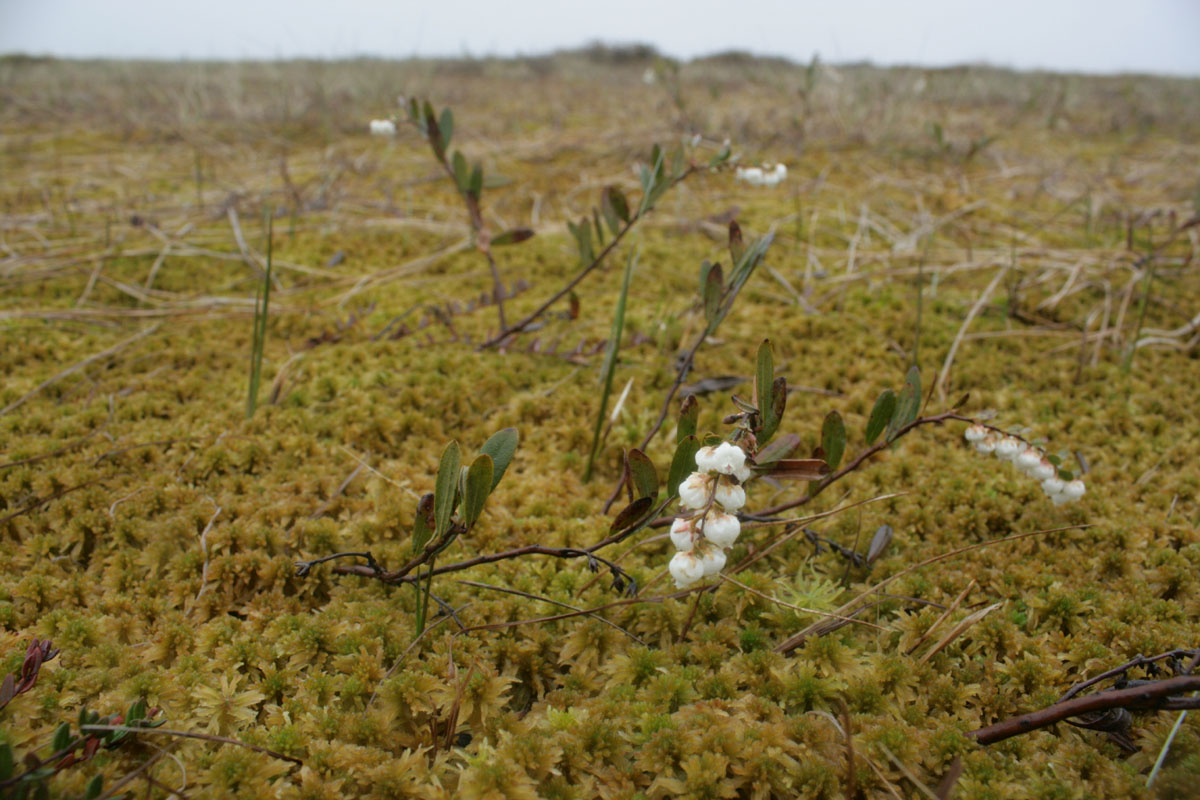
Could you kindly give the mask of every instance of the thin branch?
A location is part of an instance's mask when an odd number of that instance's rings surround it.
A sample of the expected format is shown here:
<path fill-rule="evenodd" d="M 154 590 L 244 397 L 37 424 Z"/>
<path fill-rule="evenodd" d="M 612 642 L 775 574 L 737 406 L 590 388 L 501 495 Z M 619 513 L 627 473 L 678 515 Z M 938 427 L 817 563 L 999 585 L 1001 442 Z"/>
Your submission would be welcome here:
<path fill-rule="evenodd" d="M 1200 676 L 1188 675 L 1144 683 L 1128 688 L 1105 691 L 1057 703 L 1042 709 L 975 730 L 967 734 L 983 745 L 989 745 L 1011 737 L 1049 726 L 1061 721 L 1084 714 L 1117 708 L 1149 710 L 1200 708 L 1200 697 L 1185 698 L 1174 696 L 1185 692 L 1200 690 Z"/>
<path fill-rule="evenodd" d="M 163 735 L 195 739 L 212 742 L 235 745 L 279 759 L 303 766 L 301 759 L 285 755 L 269 749 L 231 738 L 204 733 L 145 727 L 132 727 L 117 725 L 105 725 L 94 724 L 81 726 L 80 730 L 84 732 L 91 731 L 114 731 L 140 735 L 144 734 Z"/>

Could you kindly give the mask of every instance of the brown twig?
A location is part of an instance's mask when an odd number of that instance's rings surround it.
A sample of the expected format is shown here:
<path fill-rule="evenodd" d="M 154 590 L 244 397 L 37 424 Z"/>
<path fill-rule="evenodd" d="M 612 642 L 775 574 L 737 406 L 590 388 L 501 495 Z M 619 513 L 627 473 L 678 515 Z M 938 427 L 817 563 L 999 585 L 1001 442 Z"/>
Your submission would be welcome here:
<path fill-rule="evenodd" d="M 1088 713 L 1119 708 L 1147 710 L 1170 710 L 1200 708 L 1200 697 L 1183 698 L 1174 696 L 1190 691 L 1200 690 L 1200 676 L 1188 675 L 1148 682 L 1127 688 L 1110 690 L 1056 703 L 1045 708 L 972 731 L 968 735 L 982 745 L 989 745 L 1011 737 L 1049 726 L 1066 719 Z"/>
<path fill-rule="evenodd" d="M 80 726 L 80 730 L 84 732 L 93 731 L 105 731 L 126 732 L 132 734 L 142 734 L 163 735 L 195 739 L 218 743 L 235 745 L 279 759 L 303 766 L 303 760 L 262 747 L 231 738 L 204 733 L 145 727 L 133 727 L 118 725 L 107 725 L 92 724 Z"/>

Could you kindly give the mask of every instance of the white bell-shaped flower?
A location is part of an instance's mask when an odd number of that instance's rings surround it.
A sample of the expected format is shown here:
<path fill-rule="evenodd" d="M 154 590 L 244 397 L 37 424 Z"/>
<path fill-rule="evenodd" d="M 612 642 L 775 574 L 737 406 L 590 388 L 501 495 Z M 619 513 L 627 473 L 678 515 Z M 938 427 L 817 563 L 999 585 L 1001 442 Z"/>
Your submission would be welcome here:
<path fill-rule="evenodd" d="M 725 548 L 731 547 L 737 539 L 740 533 L 740 522 L 735 516 L 710 510 L 704 518 L 696 522 L 696 526 L 703 534 L 707 540 L 718 547 Z"/>
<path fill-rule="evenodd" d="M 723 480 L 719 480 L 715 492 L 715 500 L 722 505 L 726 512 L 736 512 L 746 504 L 746 492 L 742 486 L 729 483 Z"/>
<path fill-rule="evenodd" d="M 396 127 L 394 121 L 386 120 L 372 120 L 369 124 L 369 131 L 372 136 L 392 137 L 396 135 Z"/>
<path fill-rule="evenodd" d="M 1039 481 L 1045 481 L 1056 476 L 1057 471 L 1053 464 L 1047 459 L 1043 457 L 1037 466 L 1030 471 L 1030 476 Z"/>
<path fill-rule="evenodd" d="M 975 444 L 976 450 L 982 453 L 991 453 L 996 449 L 997 443 L 997 439 L 994 435 L 989 433 L 983 439 L 976 442 Z"/>
<path fill-rule="evenodd" d="M 994 454 L 1001 459 L 1010 461 L 1016 458 L 1023 445 L 1016 437 L 1006 436 L 999 441 L 995 447 Z"/>
<path fill-rule="evenodd" d="M 1029 474 L 1040 465 L 1042 458 L 1042 454 L 1036 449 L 1032 447 L 1027 447 L 1019 454 L 1014 462 L 1019 469 Z"/>
<path fill-rule="evenodd" d="M 1080 498 L 1085 494 L 1086 488 L 1084 482 L 1079 479 L 1075 479 L 1065 484 L 1061 494 L 1070 500 L 1075 500 Z"/>
<path fill-rule="evenodd" d="M 673 523 L 670 532 L 670 538 L 678 551 L 689 551 L 693 550 L 695 533 L 693 526 L 693 520 L 682 518 L 676 518 Z"/>
<path fill-rule="evenodd" d="M 677 588 L 686 588 L 701 579 L 705 573 L 705 567 L 701 559 L 689 552 L 680 551 L 676 553 L 669 563 L 669 570 Z"/>
<path fill-rule="evenodd" d="M 981 441 L 988 435 L 988 431 L 982 424 L 975 424 L 968 427 L 964 433 L 964 436 L 967 441 L 973 443 Z"/>
<path fill-rule="evenodd" d="M 703 567 L 703 573 L 705 577 L 711 576 L 719 573 L 724 567 L 726 563 L 726 553 L 720 548 L 712 545 L 708 545 L 698 554 Z"/>
<path fill-rule="evenodd" d="M 701 472 L 693 472 L 679 487 L 679 494 L 681 503 L 685 508 L 698 509 L 705 507 L 708 503 L 711 495 L 714 477 Z"/>
<path fill-rule="evenodd" d="M 1062 494 L 1065 487 L 1065 482 L 1057 476 L 1042 481 L 1042 487 L 1045 493 L 1049 496 L 1054 497 Z"/>

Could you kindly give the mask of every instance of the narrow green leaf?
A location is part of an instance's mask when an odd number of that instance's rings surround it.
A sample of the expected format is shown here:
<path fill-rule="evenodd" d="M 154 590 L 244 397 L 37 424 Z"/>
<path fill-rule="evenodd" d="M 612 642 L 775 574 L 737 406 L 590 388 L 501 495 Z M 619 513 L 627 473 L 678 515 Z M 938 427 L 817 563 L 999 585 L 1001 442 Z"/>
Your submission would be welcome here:
<path fill-rule="evenodd" d="M 653 463 L 645 453 L 637 449 L 630 449 L 626 454 L 626 461 L 637 497 L 656 497 L 658 490 L 658 475 Z"/>
<path fill-rule="evenodd" d="M 769 339 L 764 339 L 757 350 L 755 390 L 754 403 L 759 410 L 759 427 L 755 434 L 760 434 L 759 445 L 764 444 L 778 427 L 778 421 L 774 419 L 773 396 L 774 370 L 772 345 Z"/>
<path fill-rule="evenodd" d="M 908 370 L 906 377 L 906 383 L 913 388 L 913 392 L 916 399 L 916 403 L 911 410 L 911 417 L 907 420 L 905 424 L 912 422 L 916 417 L 919 412 L 922 396 L 922 392 L 920 370 L 918 366 L 914 365 Z"/>
<path fill-rule="evenodd" d="M 85 788 L 84 800 L 95 800 L 102 794 L 103 788 L 103 774 L 96 774 L 90 779 Z"/>
<path fill-rule="evenodd" d="M 635 500 L 619 512 L 610 527 L 610 532 L 622 531 L 635 525 L 644 519 L 654 506 L 654 497 L 642 497 Z"/>
<path fill-rule="evenodd" d="M 477 163 L 472 170 L 469 181 L 467 193 L 471 196 L 478 200 L 481 195 L 483 184 L 483 175 L 482 166 Z"/>
<path fill-rule="evenodd" d="M 491 457 L 485 453 L 481 453 L 472 463 L 467 472 L 463 497 L 463 525 L 469 529 L 475 524 L 481 513 L 492 486 L 494 467 Z"/>
<path fill-rule="evenodd" d="M 52 739 L 51 750 L 55 752 L 62 750 L 68 746 L 72 739 L 71 735 L 70 724 L 65 721 L 56 729 Z"/>
<path fill-rule="evenodd" d="M 510 427 L 501 430 L 491 436 L 481 448 L 481 453 L 487 454 L 492 460 L 493 464 L 492 484 L 489 491 L 494 490 L 501 480 L 513 458 L 519 442 L 519 434 L 516 428 Z"/>
<path fill-rule="evenodd" d="M 901 429 L 905 427 L 915 416 L 916 408 L 920 401 L 919 395 L 916 394 L 912 384 L 906 384 L 898 396 L 893 414 L 888 423 L 885 436 L 887 442 L 893 441 Z"/>
<path fill-rule="evenodd" d="M 492 246 L 500 246 L 520 243 L 533 237 L 535 234 L 533 230 L 526 228 L 514 228 L 506 231 L 498 235 L 491 240 Z"/>
<path fill-rule="evenodd" d="M 685 165 L 684 154 L 682 148 L 677 148 L 672 152 L 671 178 L 675 179 L 682 175 L 685 170 Z"/>
<path fill-rule="evenodd" d="M 620 231 L 623 226 L 610 201 L 608 187 L 602 192 L 600 208 L 600 211 L 612 235 L 616 236 Z"/>
<path fill-rule="evenodd" d="M 470 177 L 468 164 L 465 158 L 460 151 L 456 150 L 453 155 L 452 160 L 452 168 L 457 186 L 460 192 L 465 194 L 468 190 Z"/>
<path fill-rule="evenodd" d="M 418 502 L 414 520 L 412 543 L 412 554 L 416 555 L 422 552 L 432 536 L 436 523 L 434 514 L 435 498 L 433 493 L 425 493 Z"/>
<path fill-rule="evenodd" d="M 439 538 L 450 529 L 452 516 L 457 504 L 457 487 L 461 456 L 458 443 L 452 440 L 443 451 L 435 484 L 435 533 Z"/>
<path fill-rule="evenodd" d="M 731 220 L 729 224 L 729 250 L 731 255 L 732 263 L 736 265 L 740 263 L 746 251 L 743 235 L 739 225 L 736 220 Z"/>
<path fill-rule="evenodd" d="M 453 114 L 449 108 L 445 108 L 442 112 L 438 124 L 441 136 L 442 145 L 443 149 L 449 147 L 452 137 L 454 126 Z"/>
<path fill-rule="evenodd" d="M 689 394 L 682 400 L 676 436 L 677 445 L 686 438 L 695 435 L 698 421 L 699 406 L 694 394 Z"/>
<path fill-rule="evenodd" d="M 630 219 L 630 215 L 628 201 L 623 192 L 617 186 L 608 186 L 604 191 L 603 202 L 609 206 L 619 220 L 624 223 L 628 223 Z"/>
<path fill-rule="evenodd" d="M 139 698 L 131 703 L 125 716 L 125 724 L 131 726 L 136 722 L 145 718 L 147 708 L 147 704 L 144 698 Z"/>
<path fill-rule="evenodd" d="M 724 288 L 724 282 L 723 271 L 719 263 L 712 266 L 707 272 L 703 291 L 704 310 L 710 333 L 714 329 L 717 321 Z"/>
<path fill-rule="evenodd" d="M 584 483 L 590 480 L 600 442 L 600 436 L 612 387 L 623 327 L 627 298 L 632 276 L 637 259 L 637 252 L 630 254 L 624 274 L 622 286 L 614 311 L 613 321 L 604 361 L 602 366 L 603 386 L 598 410 L 593 432 L 593 439 L 584 475 Z"/>
<path fill-rule="evenodd" d="M 825 450 L 827 462 L 831 470 L 836 470 L 843 456 L 846 445 L 846 431 L 842 417 L 836 410 L 832 410 L 825 418 L 822 430 L 821 447 Z"/>
<path fill-rule="evenodd" d="M 672 496 L 677 496 L 679 487 L 696 468 L 695 455 L 702 446 L 695 435 L 688 435 L 679 441 L 669 469 L 667 491 Z"/>
<path fill-rule="evenodd" d="M 893 389 L 885 389 L 877 398 L 867 424 L 865 438 L 868 445 L 872 444 L 884 430 L 893 416 L 897 400 Z"/>
<path fill-rule="evenodd" d="M 593 222 L 598 246 L 603 247 L 605 240 L 604 229 L 601 222 L 599 213 L 597 209 L 593 208 Z"/>
<path fill-rule="evenodd" d="M 777 430 L 783 419 L 786 410 L 787 396 L 786 377 L 780 376 L 775 378 L 772 388 L 772 418 L 774 422 L 773 427 L 763 429 L 763 437 L 759 441 L 760 445 L 770 440 Z"/>
<path fill-rule="evenodd" d="M 410 118 L 415 123 L 420 124 L 421 120 L 418 100 L 414 97 L 409 99 L 408 108 Z"/>
<path fill-rule="evenodd" d="M 8 780 L 11 777 L 14 770 L 15 763 L 13 751 L 10 744 L 6 743 L 0 743 L 0 781 Z"/>

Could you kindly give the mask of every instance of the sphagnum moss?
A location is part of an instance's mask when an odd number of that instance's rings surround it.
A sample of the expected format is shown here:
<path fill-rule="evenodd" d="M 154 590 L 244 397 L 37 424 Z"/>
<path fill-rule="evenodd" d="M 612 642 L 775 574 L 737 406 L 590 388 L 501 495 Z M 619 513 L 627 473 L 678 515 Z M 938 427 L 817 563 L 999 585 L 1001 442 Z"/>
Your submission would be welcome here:
<path fill-rule="evenodd" d="M 467 83 L 449 66 L 285 66 L 282 79 L 331 90 L 290 121 L 252 89 L 241 114 L 219 99 L 237 85 L 228 65 L 160 65 L 139 81 L 106 80 L 114 65 L 28 64 L 13 91 L 33 94 L 50 84 L 81 88 L 69 112 L 38 102 L 5 104 L 0 116 L 13 136 L 0 156 L 5 216 L 40 219 L 4 235 L 22 263 L 4 276 L 0 408 L 137 331 L 143 316 L 170 320 L 153 337 L 58 380 L 0 419 L 0 654 L 11 673 L 34 635 L 65 649 L 0 715 L 0 737 L 24 749 L 85 708 L 113 714 L 143 696 L 178 729 L 221 731 L 305 761 L 297 772 L 270 756 L 196 741 L 176 744 L 191 792 L 294 797 L 609 796 L 841 796 L 847 775 L 839 699 L 849 707 L 861 792 L 917 792 L 883 748 L 930 787 L 962 756 L 956 797 L 1139 796 L 1173 715 L 1136 716 L 1137 753 L 1127 763 L 1102 734 L 1061 727 L 980 749 L 964 736 L 972 727 L 1051 703 L 1071 684 L 1132 657 L 1193 644 L 1199 614 L 1194 407 L 1198 381 L 1188 352 L 1142 348 L 1127 376 L 1099 324 L 1113 334 L 1137 258 L 1164 239 L 1166 218 L 1140 215 L 1169 206 L 1185 217 L 1195 177 L 1171 165 L 1196 154 L 1196 82 L 1139 79 L 1137 93 L 1114 93 L 1117 79 L 1076 79 L 1067 135 L 1048 131 L 1039 93 L 1052 78 L 972 71 L 987 97 L 964 94 L 961 75 L 931 71 L 926 95 L 860 103 L 897 74 L 854 69 L 812 88 L 804 153 L 780 143 L 793 93 L 704 63 L 683 67 L 719 96 L 702 113 L 758 160 L 786 161 L 787 182 L 752 193 L 725 175 L 699 176 L 640 227 L 644 278 L 633 283 L 619 375 L 635 386 L 597 461 L 603 481 L 578 480 L 596 393 L 591 374 L 606 337 L 617 283 L 601 270 L 580 294 L 578 319 L 559 313 L 500 353 L 472 349 L 494 331 L 495 308 L 477 305 L 492 279 L 475 254 L 451 249 L 467 233 L 451 186 L 432 182 L 419 144 L 373 142 L 360 128 L 414 81 L 454 100 L 466 151 L 497 141 L 484 166 L 512 183 L 487 191 L 496 219 L 531 225 L 540 236 L 503 252 L 503 276 L 529 285 L 506 301 L 508 315 L 525 315 L 569 277 L 576 263 L 559 220 L 582 212 L 581 172 L 636 192 L 625 158 L 663 135 L 661 118 L 629 111 L 660 97 L 637 80 L 643 65 L 600 68 L 578 54 L 550 63 L 490 64 Z M 953 365 L 950 389 L 971 389 L 975 406 L 1078 452 L 1088 463 L 1086 496 L 1056 510 L 1033 484 L 970 451 L 957 428 L 903 441 L 846 484 L 854 501 L 900 488 L 920 490 L 815 526 L 844 545 L 887 522 L 896 539 L 869 571 L 798 539 L 745 575 L 747 586 L 788 600 L 774 581 L 809 574 L 858 586 L 960 545 L 1084 521 L 1094 527 L 979 550 L 906 576 L 888 591 L 946 606 L 974 579 L 960 616 L 997 600 L 1005 603 L 923 664 L 905 653 L 943 611 L 892 598 L 864 615 L 896 630 L 841 628 L 780 657 L 770 649 L 811 619 L 739 590 L 723 589 L 696 607 L 674 602 L 610 609 L 608 618 L 644 642 L 587 617 L 459 635 L 451 648 L 464 694 L 451 749 L 441 748 L 459 691 L 449 674 L 453 620 L 406 652 L 414 634 L 413 592 L 319 571 L 298 580 L 292 561 L 361 548 L 394 565 L 405 558 L 415 499 L 429 488 L 445 440 L 478 443 L 499 428 L 519 427 L 523 446 L 473 538 L 447 557 L 535 542 L 583 547 L 602 537 L 611 520 L 597 512 L 628 448 L 646 431 L 674 375 L 670 360 L 703 323 L 690 306 L 698 261 L 727 259 L 708 217 L 734 205 L 747 232 L 779 225 L 768 263 L 800 293 L 800 301 L 771 275 L 757 273 L 713 342 L 699 350 L 692 376 L 746 375 L 759 340 L 769 334 L 805 453 L 815 448 L 830 407 L 860 431 L 886 378 L 903 373 L 912 349 L 917 258 L 904 239 L 933 213 L 940 222 L 928 249 L 920 353 L 940 360 L 994 266 L 1013 263 L 1012 284 L 980 311 Z M 276 403 L 242 421 L 253 277 L 230 237 L 224 204 L 235 203 L 250 239 L 259 196 L 279 178 L 275 136 L 289 138 L 288 169 L 299 195 L 273 194 L 296 228 L 275 220 L 279 277 L 263 368 L 268 381 L 295 352 Z M 477 568 L 463 576 L 589 608 L 612 599 L 576 565 L 546 558 Z M 555 613 L 549 605 L 445 581 L 436 589 L 469 626 Z M 1196 297 L 1195 275 L 1161 263 L 1144 327 L 1171 330 Z M 1195 783 L 1195 714 L 1175 742 L 1154 791 L 1179 798 Z M 54 791 L 78 795 L 95 772 L 112 782 L 145 761 L 124 748 L 59 775 Z M 666 540 L 637 547 L 620 563 L 644 583 L 663 570 L 672 546 Z M 210 87 L 195 118 L 173 101 L 174 87 L 195 79 Z M 971 160 L 964 157 L 974 128 L 1007 133 Z M 719 430 L 724 401 L 703 396 L 700 429 Z M 1061 199 L 1100 184 L 1085 215 Z M 928 118 L 941 117 L 948 148 L 930 148 Z M 670 429 L 646 450 L 657 465 L 669 457 Z M 145 286 L 164 245 L 151 228 L 180 239 Z M 1075 263 L 1090 277 L 1054 302 Z M 151 774 L 174 787 L 184 776 L 165 760 Z M 729 554 L 741 560 L 759 540 L 747 529 Z M 830 511 L 843 498 L 819 496 L 811 510 Z M 595 136 L 618 125 L 622 147 Z M 203 132 L 202 146 L 165 132 Z M 855 274 L 844 274 L 856 238 Z"/>

